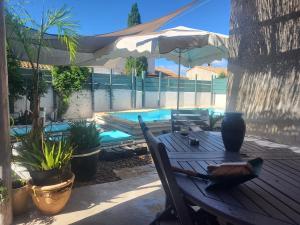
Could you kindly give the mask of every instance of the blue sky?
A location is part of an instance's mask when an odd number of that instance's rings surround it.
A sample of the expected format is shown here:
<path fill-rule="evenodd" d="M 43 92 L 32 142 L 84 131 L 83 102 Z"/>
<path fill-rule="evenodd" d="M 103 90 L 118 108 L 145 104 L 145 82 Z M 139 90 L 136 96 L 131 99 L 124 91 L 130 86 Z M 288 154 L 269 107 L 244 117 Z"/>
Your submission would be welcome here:
<path fill-rule="evenodd" d="M 36 19 L 39 20 L 43 7 L 48 8 L 58 8 L 65 4 L 72 8 L 73 19 L 79 23 L 79 33 L 83 35 L 89 35 L 107 33 L 126 28 L 127 24 L 127 17 L 133 3 L 137 2 L 141 14 L 142 22 L 147 22 L 159 17 L 163 16 L 190 2 L 192 0 L 108 0 L 29 0 L 28 3 L 23 4 L 31 15 Z M 229 30 L 230 0 L 205 0 L 198 6 L 189 10 L 171 21 L 161 28 L 164 29 L 179 26 L 185 26 L 224 34 L 228 34 Z M 177 65 L 173 63 L 162 59 L 157 61 L 158 65 L 167 67 L 176 71 Z M 226 60 L 214 63 L 215 66 L 226 66 L 227 64 Z"/>

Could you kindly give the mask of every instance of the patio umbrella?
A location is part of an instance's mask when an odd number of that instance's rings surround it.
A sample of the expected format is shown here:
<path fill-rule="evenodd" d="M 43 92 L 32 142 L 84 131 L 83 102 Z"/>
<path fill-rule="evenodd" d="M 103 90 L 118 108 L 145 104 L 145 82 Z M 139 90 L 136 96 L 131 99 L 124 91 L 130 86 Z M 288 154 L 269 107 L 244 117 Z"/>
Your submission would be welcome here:
<path fill-rule="evenodd" d="M 177 86 L 178 84 L 177 97 L 177 110 L 179 107 L 179 85 L 181 72 L 181 65 L 189 67 L 206 63 L 210 63 L 215 60 L 219 60 L 228 57 L 228 36 L 221 34 L 179 26 L 174 28 L 151 33 L 120 38 L 112 44 L 95 52 L 96 60 L 101 64 L 106 62 L 111 59 L 119 57 L 126 57 L 131 56 L 135 57 L 142 56 L 153 56 L 160 57 L 161 55 L 165 58 L 178 63 L 178 79 Z"/>

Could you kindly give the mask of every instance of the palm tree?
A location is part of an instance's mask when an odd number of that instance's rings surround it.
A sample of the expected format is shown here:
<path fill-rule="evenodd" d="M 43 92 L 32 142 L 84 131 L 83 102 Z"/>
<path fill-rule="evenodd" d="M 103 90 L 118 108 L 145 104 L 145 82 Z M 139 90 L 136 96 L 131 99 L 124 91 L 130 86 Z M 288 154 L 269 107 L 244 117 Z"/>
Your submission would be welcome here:
<path fill-rule="evenodd" d="M 57 10 L 48 10 L 47 12 L 43 11 L 41 17 L 41 22 L 35 21 L 25 9 L 22 9 L 22 14 L 16 12 L 14 8 L 9 9 L 6 14 L 6 20 L 7 26 L 11 32 L 7 34 L 7 43 L 11 40 L 18 42 L 24 50 L 25 53 L 32 68 L 33 76 L 32 81 L 33 87 L 33 93 L 32 132 L 31 132 L 36 138 L 40 136 L 43 125 L 39 117 L 40 103 L 39 80 L 41 79 L 40 68 L 40 55 L 42 48 L 50 47 L 48 42 L 45 40 L 45 36 L 50 29 L 54 29 L 57 30 L 58 39 L 66 46 L 69 52 L 70 62 L 74 62 L 76 56 L 78 41 L 78 36 L 76 31 L 78 27 L 77 23 L 71 20 L 71 10 L 65 6 Z"/>

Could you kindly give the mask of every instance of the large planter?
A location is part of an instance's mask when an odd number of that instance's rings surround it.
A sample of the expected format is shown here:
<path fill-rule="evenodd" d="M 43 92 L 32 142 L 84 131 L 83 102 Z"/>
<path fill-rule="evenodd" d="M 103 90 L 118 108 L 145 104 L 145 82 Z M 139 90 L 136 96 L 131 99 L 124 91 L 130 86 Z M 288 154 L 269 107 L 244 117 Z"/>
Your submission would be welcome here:
<path fill-rule="evenodd" d="M 240 149 L 243 143 L 244 138 L 246 129 L 245 123 L 242 117 L 242 113 L 234 112 L 228 112 L 227 114 L 226 112 L 222 122 L 221 131 L 223 142 L 226 150 L 229 151 L 234 152 L 238 152 Z"/>
<path fill-rule="evenodd" d="M 29 194 L 28 189 L 28 185 L 23 186 L 18 188 L 13 188 L 12 193 L 13 191 L 12 198 L 13 214 L 15 215 L 19 215 L 26 212 L 28 210 Z"/>
<path fill-rule="evenodd" d="M 63 168 L 65 169 L 60 170 L 56 169 L 41 171 L 29 171 L 32 181 L 33 184 L 39 186 L 50 185 L 55 184 L 61 182 L 62 179 L 70 173 L 70 168 L 68 167 Z"/>
<path fill-rule="evenodd" d="M 37 186 L 30 184 L 30 193 L 33 201 L 37 208 L 44 214 L 49 215 L 53 215 L 59 212 L 64 208 L 68 201 L 70 197 L 75 176 L 72 172 L 65 181 L 53 185 L 45 186 Z"/>
<path fill-rule="evenodd" d="M 97 165 L 99 158 L 100 146 L 98 146 L 82 152 L 85 152 L 83 153 L 78 153 L 73 155 L 71 161 L 71 166 L 72 172 L 76 174 L 76 179 L 80 181 L 87 181 L 92 179 L 95 175 L 97 171 Z"/>

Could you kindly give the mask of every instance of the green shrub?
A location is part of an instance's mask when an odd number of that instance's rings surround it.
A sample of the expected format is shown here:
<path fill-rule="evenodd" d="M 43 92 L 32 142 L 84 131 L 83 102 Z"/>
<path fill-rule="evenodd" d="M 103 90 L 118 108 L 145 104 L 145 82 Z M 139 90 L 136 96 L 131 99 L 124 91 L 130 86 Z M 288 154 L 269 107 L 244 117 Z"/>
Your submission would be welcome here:
<path fill-rule="evenodd" d="M 77 121 L 70 123 L 70 141 L 71 143 L 75 148 L 76 153 L 82 153 L 86 150 L 96 147 L 100 145 L 100 137 L 95 122 L 88 122 L 85 120 L 80 120 L 82 121 Z"/>
<path fill-rule="evenodd" d="M 26 185 L 26 181 L 22 179 L 16 179 L 14 180 L 13 180 L 12 184 L 12 188 L 15 189 L 20 188 Z"/>
<path fill-rule="evenodd" d="M 89 69 L 85 67 L 71 66 L 53 66 L 51 71 L 52 77 L 52 84 L 59 97 L 58 106 L 58 114 L 59 120 L 67 110 L 69 106 L 69 99 L 72 94 L 72 93 L 80 91 L 83 87 L 90 73 Z"/>
<path fill-rule="evenodd" d="M 57 142 L 46 140 L 42 141 L 42 144 L 35 141 L 28 135 L 22 138 L 22 143 L 21 147 L 16 150 L 18 154 L 14 157 L 14 161 L 19 164 L 31 171 L 44 171 L 48 170 L 55 169 L 61 170 L 62 169 L 69 164 L 73 153 L 73 147 L 68 140 L 64 140 Z"/>
<path fill-rule="evenodd" d="M 4 185 L 2 180 L 0 178 L 0 204 L 1 204 L 6 200 L 8 196 L 8 192 L 6 187 Z"/>
<path fill-rule="evenodd" d="M 213 112 L 212 113 L 211 112 L 209 116 L 210 124 L 209 122 L 210 126 L 210 130 L 213 131 L 218 130 L 222 127 L 217 127 L 217 124 L 218 122 L 223 120 L 224 116 L 224 115 Z"/>

